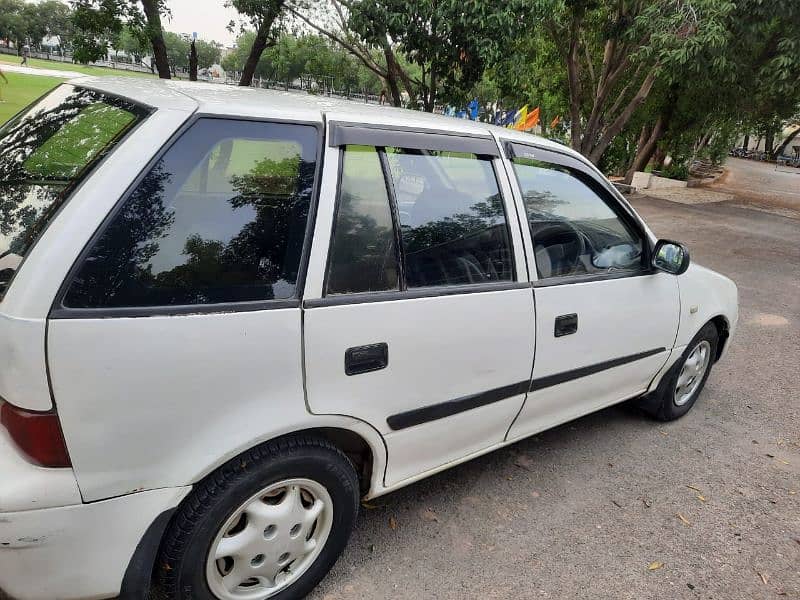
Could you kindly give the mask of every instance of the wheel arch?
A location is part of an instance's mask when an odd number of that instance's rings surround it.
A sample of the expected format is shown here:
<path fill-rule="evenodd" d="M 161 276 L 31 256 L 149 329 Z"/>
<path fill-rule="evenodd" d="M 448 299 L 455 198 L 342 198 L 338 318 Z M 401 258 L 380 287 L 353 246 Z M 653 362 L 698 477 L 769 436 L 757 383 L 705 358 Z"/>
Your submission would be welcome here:
<path fill-rule="evenodd" d="M 728 319 L 724 315 L 720 314 L 711 318 L 709 322 L 715 325 L 718 333 L 718 340 L 714 362 L 716 363 L 722 356 L 727 347 L 731 329 Z"/>
<path fill-rule="evenodd" d="M 353 462 L 360 484 L 360 493 L 362 497 L 381 484 L 386 462 L 386 448 L 381 435 L 364 423 L 341 418 L 323 425 L 301 428 L 252 443 L 248 446 L 239 450 L 234 456 L 227 458 L 196 479 L 195 483 L 212 476 L 219 469 L 256 447 L 279 440 L 300 436 L 312 436 L 324 439 L 339 449 Z M 126 570 L 121 587 L 120 599 L 141 598 L 150 588 L 157 566 L 156 561 L 164 537 L 168 530 L 173 518 L 182 504 L 190 500 L 191 492 L 176 506 L 159 515 L 150 526 L 135 550 Z M 380 440 L 379 446 L 376 438 Z"/>

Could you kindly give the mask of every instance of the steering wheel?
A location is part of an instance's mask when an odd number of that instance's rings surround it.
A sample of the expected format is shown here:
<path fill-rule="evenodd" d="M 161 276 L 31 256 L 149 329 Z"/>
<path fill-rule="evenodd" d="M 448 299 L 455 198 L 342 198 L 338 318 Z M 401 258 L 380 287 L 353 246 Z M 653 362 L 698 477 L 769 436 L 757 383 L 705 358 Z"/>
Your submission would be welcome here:
<path fill-rule="evenodd" d="M 586 240 L 582 233 L 568 222 L 564 221 L 547 223 L 535 232 L 533 242 L 537 259 L 541 256 L 541 251 L 546 252 L 549 263 L 550 273 L 544 272 L 538 260 L 537 264 L 541 276 L 552 276 L 567 275 L 575 272 L 577 267 L 582 266 L 580 259 L 587 251 Z"/>

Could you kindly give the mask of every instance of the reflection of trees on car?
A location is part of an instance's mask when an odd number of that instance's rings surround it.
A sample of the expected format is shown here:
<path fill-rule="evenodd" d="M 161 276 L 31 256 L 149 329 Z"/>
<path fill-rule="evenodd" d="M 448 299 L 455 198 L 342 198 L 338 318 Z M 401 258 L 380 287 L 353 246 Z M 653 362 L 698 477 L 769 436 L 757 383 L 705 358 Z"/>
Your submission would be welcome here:
<path fill-rule="evenodd" d="M 331 256 L 327 292 L 333 294 L 368 291 L 384 291 L 398 288 L 398 279 L 394 233 L 390 226 L 379 225 L 377 220 L 362 210 L 363 198 L 349 192 L 343 191 L 340 197 L 335 229 L 331 245 Z M 365 283 L 370 289 L 364 289 Z"/>
<path fill-rule="evenodd" d="M 197 234 L 187 237 L 183 251 L 187 258 L 183 264 L 156 275 L 153 285 L 162 290 L 170 290 L 171 302 L 189 304 L 206 302 L 268 300 L 276 297 L 273 284 L 281 280 L 293 286 L 296 282 L 314 178 L 315 166 L 296 155 L 278 161 L 269 159 L 262 160 L 245 175 L 230 177 L 230 183 L 237 194 L 227 201 L 234 210 L 249 208 L 256 214 L 229 242 L 203 238 Z M 277 297 L 286 298 L 285 289 Z"/>
<path fill-rule="evenodd" d="M 150 262 L 160 249 L 158 240 L 165 237 L 174 222 L 174 215 L 164 207 L 164 191 L 171 178 L 171 174 L 165 172 L 163 159 L 148 173 L 94 246 L 76 277 L 65 302 L 67 306 L 76 308 L 104 306 L 118 306 L 121 299 L 130 300 L 132 294 L 137 295 L 142 286 L 151 284 L 154 278 Z"/>
<path fill-rule="evenodd" d="M 92 90 L 75 90 L 64 97 L 55 107 L 32 114 L 27 114 L 8 123 L 0 134 L 0 145 L 3 149 L 0 159 L 0 239 L 9 239 L 8 249 L 0 247 L 0 252 L 7 250 L 20 255 L 24 255 L 83 174 L 99 158 L 106 147 L 125 131 L 134 120 L 136 108 L 123 101 L 110 99 Z"/>

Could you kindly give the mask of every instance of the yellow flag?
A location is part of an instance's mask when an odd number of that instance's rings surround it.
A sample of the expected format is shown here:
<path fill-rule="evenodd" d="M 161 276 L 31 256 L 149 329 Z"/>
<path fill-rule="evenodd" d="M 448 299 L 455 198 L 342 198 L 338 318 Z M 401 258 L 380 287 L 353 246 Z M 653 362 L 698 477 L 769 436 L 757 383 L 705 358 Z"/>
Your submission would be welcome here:
<path fill-rule="evenodd" d="M 523 124 L 524 124 L 526 119 L 527 119 L 527 115 L 528 105 L 524 105 L 517 113 L 517 118 L 513 126 L 514 129 L 520 129 Z"/>

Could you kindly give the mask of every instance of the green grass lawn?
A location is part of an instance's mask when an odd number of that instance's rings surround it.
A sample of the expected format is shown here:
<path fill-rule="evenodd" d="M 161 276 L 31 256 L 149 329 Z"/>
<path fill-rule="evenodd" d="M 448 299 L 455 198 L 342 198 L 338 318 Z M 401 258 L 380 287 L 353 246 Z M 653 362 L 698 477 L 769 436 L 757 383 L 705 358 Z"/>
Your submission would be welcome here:
<path fill-rule="evenodd" d="M 101 76 L 118 76 L 141 77 L 155 77 L 149 73 L 144 73 L 133 71 L 119 70 L 102 67 L 91 66 L 32 58 L 28 62 L 30 67 L 55 70 L 72 71 L 88 75 Z M 10 55 L 0 54 L 0 68 L 4 63 L 9 64 L 20 65 L 21 58 Z"/>
<path fill-rule="evenodd" d="M 29 75 L 5 72 L 10 83 L 6 84 L 0 80 L 0 91 L 3 101 L 0 105 L 0 124 L 4 123 L 22 109 L 53 88 L 60 84 L 63 80 L 58 78 Z"/>

